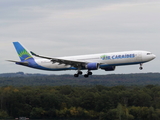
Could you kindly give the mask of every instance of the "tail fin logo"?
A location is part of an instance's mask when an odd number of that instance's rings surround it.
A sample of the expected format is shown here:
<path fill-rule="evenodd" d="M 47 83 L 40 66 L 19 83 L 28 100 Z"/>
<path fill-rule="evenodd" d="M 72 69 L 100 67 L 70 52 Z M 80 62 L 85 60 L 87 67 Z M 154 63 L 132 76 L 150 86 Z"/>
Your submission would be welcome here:
<path fill-rule="evenodd" d="M 19 53 L 18 54 L 20 58 L 21 59 L 26 60 L 30 58 L 32 58 L 32 56 L 25 50 L 24 50 Z"/>
<path fill-rule="evenodd" d="M 30 52 L 26 52 L 28 51 L 18 42 L 13 42 L 14 45 L 19 57 L 21 60 L 22 61 L 27 60 L 32 58 L 32 56 L 28 53 Z"/>

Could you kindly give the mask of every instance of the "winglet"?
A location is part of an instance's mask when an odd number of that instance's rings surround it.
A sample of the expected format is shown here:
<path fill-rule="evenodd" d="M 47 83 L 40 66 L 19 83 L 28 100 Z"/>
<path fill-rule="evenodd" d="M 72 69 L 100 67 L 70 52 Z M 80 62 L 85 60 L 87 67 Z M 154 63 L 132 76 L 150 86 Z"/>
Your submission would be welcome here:
<path fill-rule="evenodd" d="M 52 58 L 39 55 L 31 51 L 30 50 L 31 55 L 42 58 L 48 59 L 52 59 Z"/>
<path fill-rule="evenodd" d="M 35 56 L 37 56 L 37 54 L 33 53 L 35 52 L 30 51 L 31 54 Z"/>
<path fill-rule="evenodd" d="M 38 57 L 44 58 L 42 56 L 38 55 L 35 53 L 31 51 L 30 50 L 31 55 Z"/>

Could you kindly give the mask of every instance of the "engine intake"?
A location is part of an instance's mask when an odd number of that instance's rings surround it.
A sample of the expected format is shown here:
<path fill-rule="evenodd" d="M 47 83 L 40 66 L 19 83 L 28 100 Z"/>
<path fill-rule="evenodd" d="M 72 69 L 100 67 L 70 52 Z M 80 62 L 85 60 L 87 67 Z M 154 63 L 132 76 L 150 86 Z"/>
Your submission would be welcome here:
<path fill-rule="evenodd" d="M 97 64 L 99 63 L 88 63 L 86 66 L 87 69 L 90 70 L 97 70 L 99 65 Z"/>

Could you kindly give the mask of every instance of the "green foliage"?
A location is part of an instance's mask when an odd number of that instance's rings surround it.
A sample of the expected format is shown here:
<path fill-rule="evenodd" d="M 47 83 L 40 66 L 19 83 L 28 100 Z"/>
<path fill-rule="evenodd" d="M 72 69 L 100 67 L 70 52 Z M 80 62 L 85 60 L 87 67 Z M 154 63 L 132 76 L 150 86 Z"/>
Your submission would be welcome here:
<path fill-rule="evenodd" d="M 136 86 L 129 87 L 121 86 L 107 87 L 98 85 L 93 87 L 85 87 L 57 86 L 53 87 L 49 86 L 41 87 L 42 86 L 32 87 L 27 86 L 23 87 L 14 87 L 12 86 L 0 87 L 0 118 L 15 118 L 21 116 L 25 116 L 29 118 L 38 119 L 49 119 L 58 118 L 65 119 L 69 118 L 76 119 L 83 119 L 116 120 L 160 120 L 160 106 L 159 102 L 160 98 L 160 86 L 154 85 L 148 85 L 144 87 L 134 87 Z"/>
<path fill-rule="evenodd" d="M 100 75 L 95 75 L 91 76 L 88 78 L 87 79 L 82 76 L 80 76 L 77 78 L 73 77 L 73 75 L 52 75 L 34 74 L 25 74 L 22 72 L 17 72 L 19 73 L 1 74 L 0 75 L 0 86 L 5 86 L 9 85 L 14 86 L 54 86 L 63 86 L 67 85 L 78 86 L 93 86 L 97 85 L 110 86 L 119 86 L 123 88 L 120 89 L 125 89 L 122 87 L 123 85 L 128 86 L 133 86 L 135 85 L 140 86 L 144 86 L 149 84 L 156 85 L 160 85 L 160 73 L 153 73 L 127 74 L 118 74 Z M 66 87 L 66 90 L 62 91 L 65 95 L 66 94 L 73 91 Z M 151 86 L 147 86 L 151 88 L 153 87 Z"/>
<path fill-rule="evenodd" d="M 2 110 L 0 110 L 0 119 L 4 118 L 8 118 L 9 116 L 6 111 Z"/>
<path fill-rule="evenodd" d="M 41 108 L 36 107 L 32 108 L 32 109 L 30 113 L 30 117 L 33 118 L 34 118 L 38 119 L 43 118 L 44 114 L 45 116 L 46 111 L 44 110 L 42 109 L 44 108 L 39 107 Z"/>

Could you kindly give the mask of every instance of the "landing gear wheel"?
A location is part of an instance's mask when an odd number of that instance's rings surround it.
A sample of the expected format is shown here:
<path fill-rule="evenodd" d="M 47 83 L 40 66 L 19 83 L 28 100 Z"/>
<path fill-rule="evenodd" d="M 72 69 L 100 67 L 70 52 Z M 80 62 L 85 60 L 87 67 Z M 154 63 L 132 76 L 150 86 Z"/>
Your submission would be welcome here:
<path fill-rule="evenodd" d="M 138 68 L 141 70 L 144 68 L 142 67 Z"/>
<path fill-rule="evenodd" d="M 88 72 L 88 75 L 92 75 L 92 72 Z"/>
<path fill-rule="evenodd" d="M 90 75 L 87 74 L 85 74 L 84 77 L 86 78 Z"/>
<path fill-rule="evenodd" d="M 78 77 L 80 75 L 78 74 L 74 74 L 74 77 Z"/>
<path fill-rule="evenodd" d="M 81 75 L 83 74 L 82 71 L 78 71 L 78 74 Z"/>

